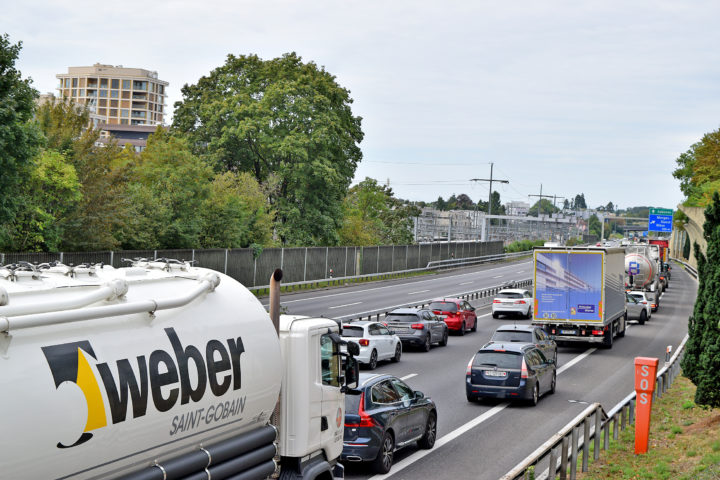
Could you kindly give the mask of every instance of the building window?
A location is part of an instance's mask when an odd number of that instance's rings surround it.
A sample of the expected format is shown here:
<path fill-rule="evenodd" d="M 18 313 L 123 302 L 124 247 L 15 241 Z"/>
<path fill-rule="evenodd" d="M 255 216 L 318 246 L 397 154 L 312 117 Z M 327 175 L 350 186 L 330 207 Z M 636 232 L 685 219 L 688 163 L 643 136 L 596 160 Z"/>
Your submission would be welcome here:
<path fill-rule="evenodd" d="M 99 92 L 99 96 L 102 97 L 107 97 L 108 92 L 105 90 L 101 89 Z"/>
<path fill-rule="evenodd" d="M 131 87 L 131 81 L 129 80 L 122 80 L 122 88 L 126 90 L 129 90 Z"/>
<path fill-rule="evenodd" d="M 104 107 L 108 106 L 107 105 L 107 100 L 105 99 L 100 99 L 99 102 L 99 106 Z"/>
<path fill-rule="evenodd" d="M 99 108 L 98 110 L 98 114 L 101 116 L 106 116 L 106 108 Z"/>
<path fill-rule="evenodd" d="M 111 90 L 111 98 L 118 98 L 119 96 L 119 91 L 117 90 Z"/>
<path fill-rule="evenodd" d="M 82 89 L 82 88 L 78 90 L 78 93 L 79 97 L 84 97 L 85 95 L 85 89 Z"/>
<path fill-rule="evenodd" d="M 158 93 L 163 94 L 164 92 L 164 86 L 162 85 L 158 85 Z"/>
<path fill-rule="evenodd" d="M 117 117 L 117 109 L 110 109 L 110 116 L 113 117 Z"/>
<path fill-rule="evenodd" d="M 103 88 L 107 88 L 108 86 L 108 79 L 106 78 L 101 78 L 100 81 L 100 87 Z"/>
<path fill-rule="evenodd" d="M 78 84 L 78 78 L 73 78 L 72 81 L 72 86 L 73 88 L 77 88 Z"/>
<path fill-rule="evenodd" d="M 111 82 L 111 88 L 114 89 L 119 89 L 119 85 L 120 83 L 119 79 L 112 79 Z"/>
<path fill-rule="evenodd" d="M 122 98 L 125 99 L 129 99 L 130 97 L 130 92 L 128 91 L 122 91 Z"/>
<path fill-rule="evenodd" d="M 73 88 L 71 92 L 72 97 L 75 98 L 77 97 L 77 89 Z"/>
<path fill-rule="evenodd" d="M 118 104 L 118 100 L 111 100 L 110 102 L 110 106 L 116 108 L 117 108 Z"/>
<path fill-rule="evenodd" d="M 129 123 L 128 119 L 121 119 L 120 124 L 127 125 Z"/>
<path fill-rule="evenodd" d="M 129 117 L 129 110 L 127 109 L 121 109 L 121 117 L 125 118 Z M 127 121 L 124 122 L 127 123 Z"/>

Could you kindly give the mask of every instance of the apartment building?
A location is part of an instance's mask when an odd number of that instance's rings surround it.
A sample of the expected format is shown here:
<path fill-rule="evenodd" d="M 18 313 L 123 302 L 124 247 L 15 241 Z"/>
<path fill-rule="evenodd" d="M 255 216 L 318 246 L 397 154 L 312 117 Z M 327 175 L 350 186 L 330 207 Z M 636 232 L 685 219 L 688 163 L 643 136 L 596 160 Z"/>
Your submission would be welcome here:
<path fill-rule="evenodd" d="M 67 73 L 55 75 L 59 80 L 58 92 L 60 98 L 69 98 L 79 104 L 86 105 L 90 111 L 93 122 L 96 126 L 102 123 L 110 125 L 162 125 L 165 117 L 165 107 L 166 89 L 169 83 L 158 79 L 157 72 L 136 68 L 125 68 L 121 66 L 104 65 L 97 63 L 92 66 L 76 67 L 69 67 Z"/>

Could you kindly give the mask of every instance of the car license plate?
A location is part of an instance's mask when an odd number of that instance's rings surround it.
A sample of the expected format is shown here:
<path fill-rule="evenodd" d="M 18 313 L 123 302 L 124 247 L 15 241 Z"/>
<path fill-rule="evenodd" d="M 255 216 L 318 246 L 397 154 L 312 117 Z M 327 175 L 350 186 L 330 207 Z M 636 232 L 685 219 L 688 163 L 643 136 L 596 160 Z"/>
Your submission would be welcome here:
<path fill-rule="evenodd" d="M 485 373 L 487 376 L 496 377 L 505 377 L 507 376 L 507 372 L 501 371 L 497 371 L 491 370 L 493 371 L 485 371 Z"/>
<path fill-rule="evenodd" d="M 405 328 L 393 328 L 394 333 L 398 334 L 402 333 L 402 334 L 410 332 L 409 331 L 409 329 Z"/>
<path fill-rule="evenodd" d="M 572 335 L 576 334 L 576 331 L 572 330 L 560 330 L 560 333 L 563 334 L 568 335 Z"/>

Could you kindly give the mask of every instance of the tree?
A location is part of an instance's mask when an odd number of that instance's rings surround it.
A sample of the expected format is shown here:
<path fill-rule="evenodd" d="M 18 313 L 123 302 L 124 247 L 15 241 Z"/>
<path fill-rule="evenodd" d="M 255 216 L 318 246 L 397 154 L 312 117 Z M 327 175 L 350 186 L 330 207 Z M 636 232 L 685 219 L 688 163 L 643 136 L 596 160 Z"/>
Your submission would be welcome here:
<path fill-rule="evenodd" d="M 574 209 L 578 210 L 583 209 L 587 209 L 586 201 L 585 200 L 584 193 L 580 193 L 582 194 L 577 194 L 574 199 L 573 206 L 574 204 Z"/>
<path fill-rule="evenodd" d="M 362 154 L 358 145 L 362 139 L 361 118 L 352 115 L 349 91 L 339 86 L 333 76 L 312 62 L 306 64 L 293 52 L 265 62 L 255 55 L 241 56 L 228 55 L 225 64 L 199 80 L 196 85 L 185 85 L 182 89 L 183 100 L 175 104 L 173 130 L 186 135 L 194 153 L 220 171 L 250 172 L 263 187 L 273 174 L 278 178 L 277 189 L 271 189 L 270 203 L 277 214 L 275 227 L 282 244 L 331 245 L 338 242 L 338 233 L 342 220 L 342 203 Z"/>
<path fill-rule="evenodd" d="M 565 199 L 563 203 L 563 210 L 567 210 L 570 209 L 570 203 L 568 199 Z"/>
<path fill-rule="evenodd" d="M 599 238 L 601 238 L 602 225 L 597 215 L 594 214 L 589 217 L 588 226 L 588 230 L 591 235 L 595 235 Z"/>
<path fill-rule="evenodd" d="M 720 390 L 717 386 L 720 381 L 720 327 L 718 323 L 717 312 L 720 305 L 720 195 L 715 191 L 710 205 L 706 208 L 703 235 L 707 243 L 707 256 L 703 255 L 696 242 L 694 246 L 695 254 L 698 261 L 698 277 L 699 285 L 693 313 L 688 322 L 688 339 L 682 364 L 683 372 L 696 386 L 695 403 L 713 408 L 720 407 Z"/>
<path fill-rule="evenodd" d="M 609 212 L 614 212 L 615 208 L 615 207 L 613 204 L 613 202 L 607 202 L 609 203 L 605 206 L 605 210 Z"/>
<path fill-rule="evenodd" d="M 22 80 L 20 71 L 14 67 L 23 43 L 11 44 L 7 33 L 0 37 L 0 247 L 7 247 L 10 240 L 11 228 L 21 204 L 21 187 L 29 172 L 32 160 L 37 153 L 41 137 L 34 123 L 30 122 L 34 109 L 34 101 L 38 93 L 32 88 L 30 79 Z"/>
<path fill-rule="evenodd" d="M 528 212 L 528 216 L 539 216 L 539 214 L 544 214 L 548 215 L 557 212 L 558 210 L 549 200 L 545 199 L 540 199 L 530 208 Z"/>
<path fill-rule="evenodd" d="M 457 208 L 463 210 L 472 210 L 476 207 L 474 203 L 468 195 L 464 194 L 459 194 L 456 199 Z"/>
<path fill-rule="evenodd" d="M 687 236 L 686 234 L 683 249 L 683 258 L 687 259 L 688 261 L 690 257 L 691 247 L 688 234 Z"/>
<path fill-rule="evenodd" d="M 435 208 L 438 210 L 443 211 L 447 209 L 447 202 L 443 199 L 442 195 L 441 197 L 440 195 L 435 203 Z"/>

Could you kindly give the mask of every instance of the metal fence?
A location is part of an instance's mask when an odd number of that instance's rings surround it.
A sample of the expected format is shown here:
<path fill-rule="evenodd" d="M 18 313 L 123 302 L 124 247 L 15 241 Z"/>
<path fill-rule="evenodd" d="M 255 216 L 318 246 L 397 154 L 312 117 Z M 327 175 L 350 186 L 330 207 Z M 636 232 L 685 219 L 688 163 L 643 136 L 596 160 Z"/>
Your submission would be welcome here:
<path fill-rule="evenodd" d="M 272 272 L 279 267 L 283 270 L 284 283 L 304 282 L 332 278 L 389 273 L 424 268 L 432 261 L 451 260 L 457 258 L 479 257 L 503 253 L 503 241 L 483 242 L 449 242 L 394 246 L 267 248 L 257 255 L 250 249 L 211 249 L 199 250 L 191 249 L 45 253 L 41 252 L 21 253 L 0 253 L 0 264 L 4 265 L 24 261 L 38 264 L 59 261 L 68 265 L 76 265 L 84 263 L 102 263 L 116 267 L 127 265 L 126 259 L 144 258 L 149 259 L 170 258 L 194 262 L 196 266 L 208 268 L 227 274 L 249 288 L 267 285 Z"/>

